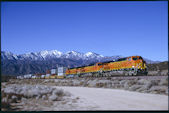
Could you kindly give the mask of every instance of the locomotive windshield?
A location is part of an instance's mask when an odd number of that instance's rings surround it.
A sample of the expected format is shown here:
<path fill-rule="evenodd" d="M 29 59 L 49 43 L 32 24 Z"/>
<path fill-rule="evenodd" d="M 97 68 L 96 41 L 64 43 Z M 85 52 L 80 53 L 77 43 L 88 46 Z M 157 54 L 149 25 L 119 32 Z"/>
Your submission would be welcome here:
<path fill-rule="evenodd" d="M 133 60 L 138 60 L 138 58 L 136 57 L 134 57 Z"/>
<path fill-rule="evenodd" d="M 98 64 L 99 66 L 103 64 Z"/>
<path fill-rule="evenodd" d="M 142 57 L 139 57 L 139 59 L 142 59 Z"/>

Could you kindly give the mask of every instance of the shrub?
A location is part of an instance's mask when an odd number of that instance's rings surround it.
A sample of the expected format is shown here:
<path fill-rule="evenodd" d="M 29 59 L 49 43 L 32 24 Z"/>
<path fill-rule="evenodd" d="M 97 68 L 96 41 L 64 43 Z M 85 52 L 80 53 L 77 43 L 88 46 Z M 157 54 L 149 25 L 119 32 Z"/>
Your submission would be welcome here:
<path fill-rule="evenodd" d="M 164 85 L 168 86 L 168 78 L 164 79 L 161 79 L 159 83 L 159 85 Z"/>
<path fill-rule="evenodd" d="M 141 88 L 141 85 L 134 85 L 130 87 L 129 88 L 130 91 L 135 91 L 140 88 Z"/>

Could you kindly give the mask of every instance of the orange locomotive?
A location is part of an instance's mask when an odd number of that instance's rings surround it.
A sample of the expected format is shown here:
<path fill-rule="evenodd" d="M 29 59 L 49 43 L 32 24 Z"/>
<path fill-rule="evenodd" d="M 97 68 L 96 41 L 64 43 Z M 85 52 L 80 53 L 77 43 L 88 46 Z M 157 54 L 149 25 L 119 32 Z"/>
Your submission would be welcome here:
<path fill-rule="evenodd" d="M 66 70 L 66 74 L 67 76 L 69 75 L 86 76 L 107 76 L 120 74 L 125 75 L 136 75 L 143 74 L 147 75 L 147 70 L 146 63 L 141 56 L 132 56 L 124 58 L 123 58 L 116 60 L 118 61 L 101 62 L 94 64 L 89 65 L 87 66 L 72 68 L 70 68 Z M 99 73 L 100 74 L 95 74 L 95 73 Z M 109 73 L 111 74 L 106 74 Z"/>

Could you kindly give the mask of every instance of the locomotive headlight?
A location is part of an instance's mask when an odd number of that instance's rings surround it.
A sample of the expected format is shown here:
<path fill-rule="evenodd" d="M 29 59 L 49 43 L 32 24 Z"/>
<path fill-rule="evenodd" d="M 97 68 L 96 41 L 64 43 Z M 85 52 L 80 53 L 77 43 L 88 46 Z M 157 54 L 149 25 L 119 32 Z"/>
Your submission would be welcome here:
<path fill-rule="evenodd" d="M 131 66 L 134 68 L 136 66 Z"/>

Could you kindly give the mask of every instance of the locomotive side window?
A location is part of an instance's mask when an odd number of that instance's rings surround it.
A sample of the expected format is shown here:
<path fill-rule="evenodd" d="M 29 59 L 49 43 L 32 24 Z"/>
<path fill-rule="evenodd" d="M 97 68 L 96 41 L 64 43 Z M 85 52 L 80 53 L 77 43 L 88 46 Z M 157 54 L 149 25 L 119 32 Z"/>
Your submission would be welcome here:
<path fill-rule="evenodd" d="M 135 57 L 134 56 L 133 60 L 137 60 L 139 58 Z"/>
<path fill-rule="evenodd" d="M 102 65 L 103 64 L 98 64 L 98 66 Z"/>
<path fill-rule="evenodd" d="M 129 58 L 128 61 L 131 61 L 131 58 Z"/>

